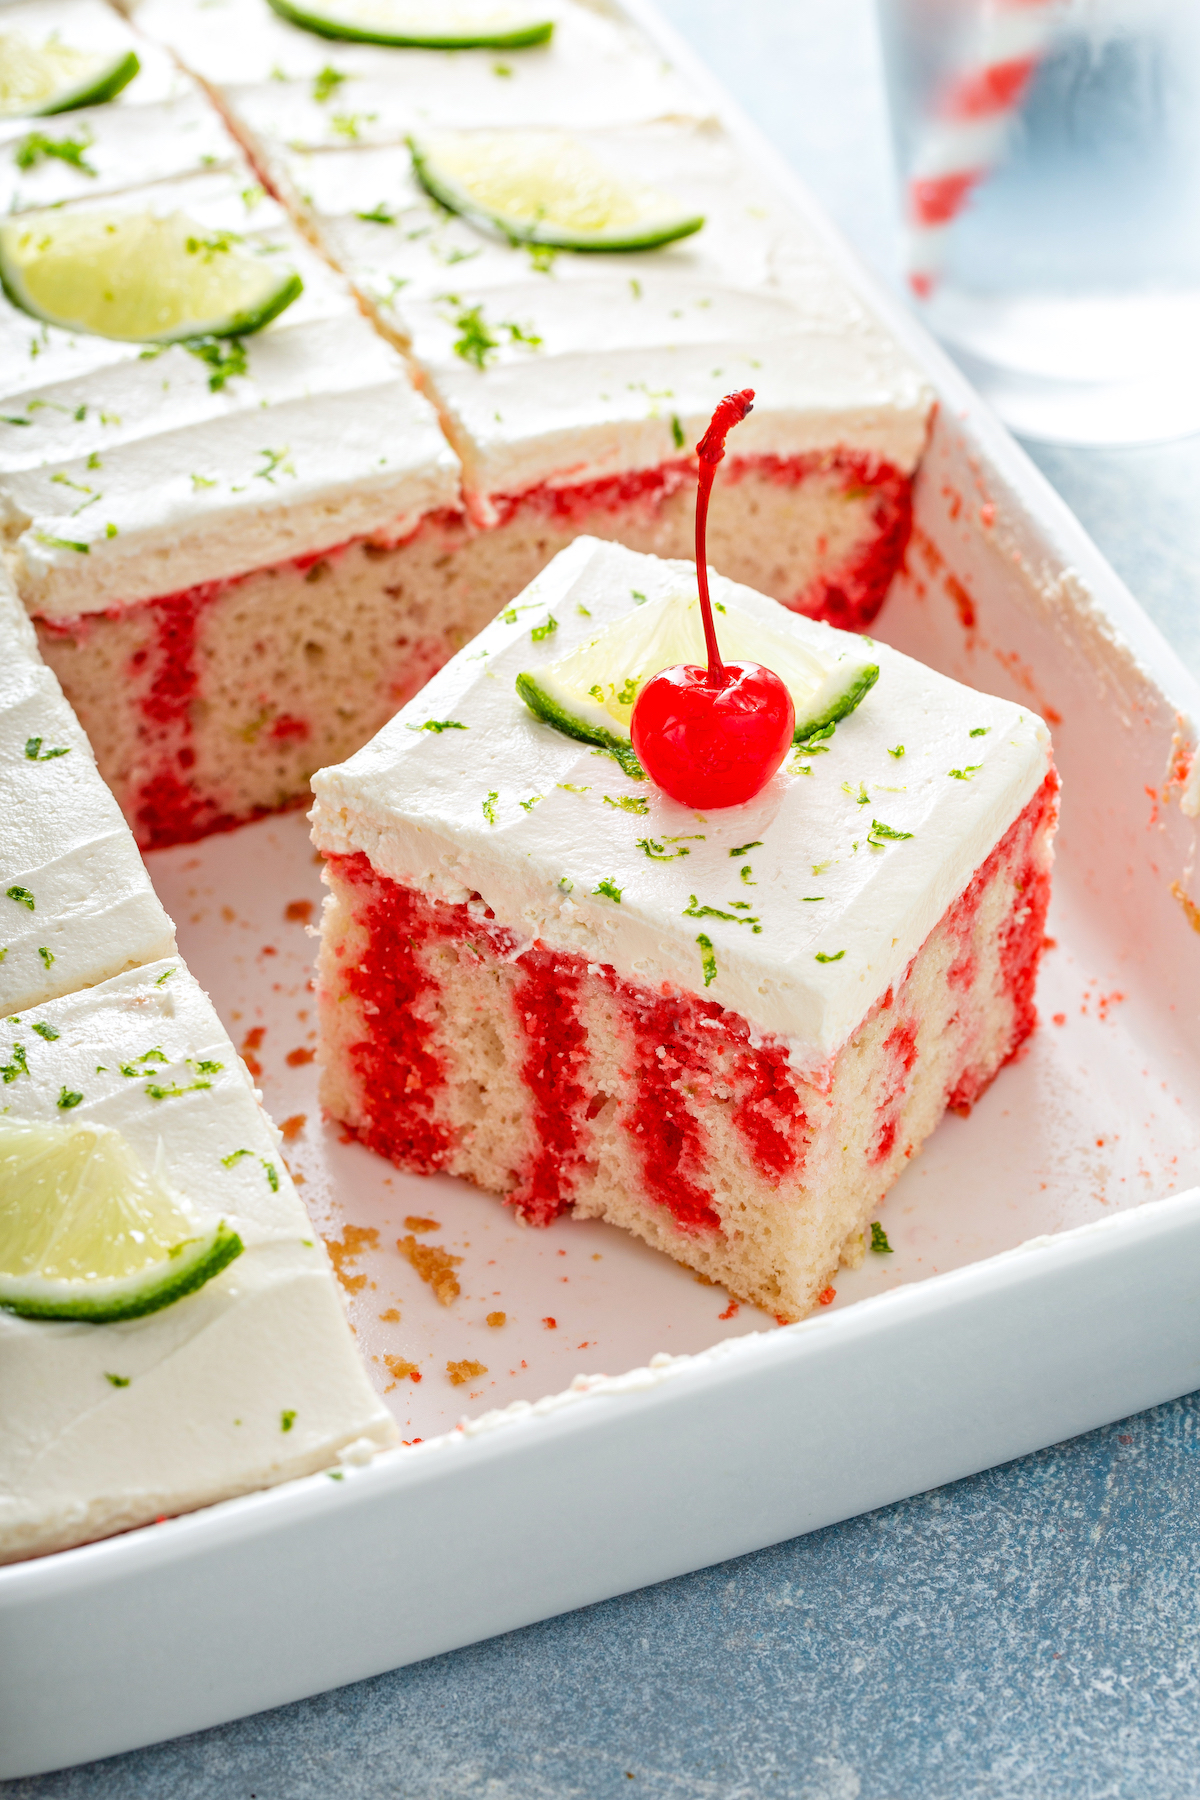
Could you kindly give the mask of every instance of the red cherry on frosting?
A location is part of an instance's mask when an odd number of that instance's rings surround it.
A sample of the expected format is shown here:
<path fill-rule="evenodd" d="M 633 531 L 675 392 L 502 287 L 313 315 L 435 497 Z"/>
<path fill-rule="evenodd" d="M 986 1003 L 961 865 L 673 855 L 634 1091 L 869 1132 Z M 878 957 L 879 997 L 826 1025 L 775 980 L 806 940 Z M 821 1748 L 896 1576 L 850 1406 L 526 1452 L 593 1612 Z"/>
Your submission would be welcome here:
<path fill-rule="evenodd" d="M 689 664 L 666 668 L 650 680 L 640 694 L 630 723 L 635 753 L 653 781 L 675 800 L 693 808 L 714 808 L 742 804 L 757 794 L 779 767 L 791 746 L 795 725 L 794 705 L 782 679 L 760 664 L 724 663 L 724 684 L 716 689 L 709 685 L 709 670 Z"/>
<path fill-rule="evenodd" d="M 791 744 L 795 725 L 793 702 L 785 684 L 774 672 L 756 663 L 724 663 L 720 653 L 709 594 L 706 555 L 706 520 L 710 493 L 729 430 L 751 411 L 755 391 L 747 389 L 726 397 L 718 404 L 708 429 L 697 446 L 699 473 L 696 509 L 696 570 L 709 666 L 679 665 L 657 672 L 639 693 L 630 721 L 634 751 L 651 779 L 674 799 L 693 808 L 716 808 L 744 803 L 756 795 L 779 768 Z"/>

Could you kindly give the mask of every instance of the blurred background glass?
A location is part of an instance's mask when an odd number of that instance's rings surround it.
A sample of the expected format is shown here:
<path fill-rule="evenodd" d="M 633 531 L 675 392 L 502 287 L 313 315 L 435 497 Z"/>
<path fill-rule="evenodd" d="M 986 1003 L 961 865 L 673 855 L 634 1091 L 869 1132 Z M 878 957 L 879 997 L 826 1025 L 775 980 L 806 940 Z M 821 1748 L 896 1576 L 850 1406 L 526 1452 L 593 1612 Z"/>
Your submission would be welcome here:
<path fill-rule="evenodd" d="M 1024 435 L 1050 442 L 1120 444 L 1180 436 L 1200 429 L 1200 0 L 877 0 L 905 225 L 905 279 L 927 322 L 1009 424 Z"/>

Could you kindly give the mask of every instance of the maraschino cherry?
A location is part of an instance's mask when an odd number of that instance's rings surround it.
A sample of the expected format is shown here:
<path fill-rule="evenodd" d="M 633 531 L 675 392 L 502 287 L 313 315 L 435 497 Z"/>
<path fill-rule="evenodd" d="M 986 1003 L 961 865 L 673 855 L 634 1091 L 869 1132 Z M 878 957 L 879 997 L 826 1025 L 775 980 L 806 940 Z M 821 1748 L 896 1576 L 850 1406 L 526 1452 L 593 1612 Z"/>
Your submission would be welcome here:
<path fill-rule="evenodd" d="M 779 768 L 792 743 L 795 721 L 793 701 L 782 679 L 758 663 L 725 663 L 721 657 L 710 600 L 706 556 L 706 523 L 709 499 L 717 466 L 724 456 L 727 433 L 751 411 L 755 391 L 746 389 L 722 399 L 697 449 L 699 474 L 696 508 L 696 571 L 709 666 L 675 665 L 655 674 L 638 695 L 630 722 L 634 750 L 652 780 L 674 799 L 692 808 L 717 808 L 745 803 L 758 793 Z"/>

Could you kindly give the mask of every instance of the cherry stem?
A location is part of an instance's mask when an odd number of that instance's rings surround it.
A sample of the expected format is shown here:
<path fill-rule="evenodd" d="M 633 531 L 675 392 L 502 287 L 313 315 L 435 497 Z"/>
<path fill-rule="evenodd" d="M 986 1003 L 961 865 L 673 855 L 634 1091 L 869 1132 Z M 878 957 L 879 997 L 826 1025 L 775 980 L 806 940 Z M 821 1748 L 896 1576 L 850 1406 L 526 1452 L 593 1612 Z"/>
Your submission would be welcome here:
<path fill-rule="evenodd" d="M 716 407 L 709 426 L 696 448 L 699 464 L 695 520 L 696 570 L 708 660 L 707 685 L 712 688 L 724 687 L 727 679 L 717 637 L 709 590 L 706 554 L 706 530 L 709 501 L 718 464 L 724 458 L 727 436 L 732 427 L 743 420 L 751 410 L 755 396 L 754 390 L 746 389 L 724 397 Z"/>

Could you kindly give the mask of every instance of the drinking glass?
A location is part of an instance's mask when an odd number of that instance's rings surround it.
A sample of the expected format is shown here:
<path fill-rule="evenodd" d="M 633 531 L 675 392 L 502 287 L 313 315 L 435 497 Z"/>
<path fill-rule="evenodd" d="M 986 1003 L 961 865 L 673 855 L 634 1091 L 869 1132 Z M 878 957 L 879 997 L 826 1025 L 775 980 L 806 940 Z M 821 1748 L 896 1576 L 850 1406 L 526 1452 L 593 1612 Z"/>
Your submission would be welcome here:
<path fill-rule="evenodd" d="M 1014 430 L 1034 439 L 1081 444 L 1128 444 L 1182 436 L 1200 430 L 1200 0 L 877 0 L 906 227 L 906 280 L 926 321 Z"/>

